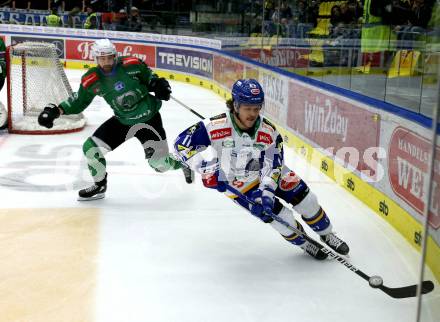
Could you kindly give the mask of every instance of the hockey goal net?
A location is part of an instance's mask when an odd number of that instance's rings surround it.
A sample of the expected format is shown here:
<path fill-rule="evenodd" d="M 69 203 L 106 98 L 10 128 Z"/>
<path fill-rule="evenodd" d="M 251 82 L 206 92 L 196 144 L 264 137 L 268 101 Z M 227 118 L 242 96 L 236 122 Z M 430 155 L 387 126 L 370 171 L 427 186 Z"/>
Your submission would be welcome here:
<path fill-rule="evenodd" d="M 58 57 L 55 45 L 47 43 L 37 42 L 24 42 L 7 48 L 7 54 L 8 104 L 8 122 L 9 132 L 21 134 L 51 134 L 75 132 L 81 130 L 85 124 L 85 119 L 82 114 L 74 115 L 63 115 L 54 121 L 54 126 L 48 129 L 39 125 L 37 120 L 40 113 L 48 103 L 58 104 L 72 95 L 72 90 L 64 71 L 63 66 Z"/>

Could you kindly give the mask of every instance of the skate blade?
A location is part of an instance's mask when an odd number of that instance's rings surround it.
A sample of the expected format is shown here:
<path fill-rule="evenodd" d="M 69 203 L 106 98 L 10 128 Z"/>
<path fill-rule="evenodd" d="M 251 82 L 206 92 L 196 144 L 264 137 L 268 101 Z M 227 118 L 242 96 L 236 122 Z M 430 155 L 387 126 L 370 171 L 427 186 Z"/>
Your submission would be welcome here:
<path fill-rule="evenodd" d="M 94 200 L 103 199 L 105 197 L 105 193 L 100 193 L 96 195 L 91 197 L 82 197 L 78 196 L 77 200 L 80 201 L 90 201 Z"/>

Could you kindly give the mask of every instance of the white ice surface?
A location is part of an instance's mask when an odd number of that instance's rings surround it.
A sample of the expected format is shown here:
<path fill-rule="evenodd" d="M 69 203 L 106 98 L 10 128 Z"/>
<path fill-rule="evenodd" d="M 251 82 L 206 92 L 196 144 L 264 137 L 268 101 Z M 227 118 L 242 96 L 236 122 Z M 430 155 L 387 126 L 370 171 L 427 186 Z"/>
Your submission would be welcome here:
<path fill-rule="evenodd" d="M 80 133 L 52 136 L 27 136 L 0 134 L 0 199 L 2 208 L 96 207 L 101 209 L 96 301 L 96 322 L 128 321 L 225 322 L 311 321 L 414 322 L 416 299 L 395 300 L 372 288 L 358 276 L 334 261 L 318 262 L 285 241 L 269 226 L 262 223 L 243 211 L 219 193 L 203 188 L 199 181 L 194 185 L 186 185 L 180 170 L 159 175 L 147 166 L 140 144 L 134 139 L 107 155 L 109 177 L 108 191 L 105 200 L 82 203 L 76 201 L 77 189 L 83 186 L 88 174 L 82 155 L 82 144 L 98 125 L 111 116 L 111 111 L 102 99 L 96 98 L 85 114 L 88 119 L 88 126 Z M 369 275 L 382 275 L 387 286 L 394 287 L 417 283 L 419 271 L 419 254 L 390 226 L 360 202 L 287 149 L 286 163 L 306 180 L 329 215 L 338 234 L 347 241 L 351 249 L 351 262 Z M 207 90 L 171 81 L 174 96 L 207 117 L 224 111 L 224 101 Z M 179 132 L 198 121 L 197 117 L 171 100 L 164 103 L 161 112 L 170 145 Z M 77 89 L 82 71 L 66 71 L 73 87 Z M 424 321 L 440 321 L 438 311 L 424 310 Z M 425 298 L 425 303 L 439 302 L 439 289 Z"/>

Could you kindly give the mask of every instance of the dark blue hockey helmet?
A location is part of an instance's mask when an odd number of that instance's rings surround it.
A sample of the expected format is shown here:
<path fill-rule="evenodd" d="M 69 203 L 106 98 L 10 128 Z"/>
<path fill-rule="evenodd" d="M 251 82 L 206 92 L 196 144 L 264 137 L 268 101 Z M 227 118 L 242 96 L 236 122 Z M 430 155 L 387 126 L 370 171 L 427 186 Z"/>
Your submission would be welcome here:
<path fill-rule="evenodd" d="M 264 101 L 264 92 L 261 86 L 256 79 L 238 79 L 234 84 L 232 88 L 232 96 L 234 104 L 234 107 L 237 113 L 240 104 L 248 104 L 263 105 Z"/>

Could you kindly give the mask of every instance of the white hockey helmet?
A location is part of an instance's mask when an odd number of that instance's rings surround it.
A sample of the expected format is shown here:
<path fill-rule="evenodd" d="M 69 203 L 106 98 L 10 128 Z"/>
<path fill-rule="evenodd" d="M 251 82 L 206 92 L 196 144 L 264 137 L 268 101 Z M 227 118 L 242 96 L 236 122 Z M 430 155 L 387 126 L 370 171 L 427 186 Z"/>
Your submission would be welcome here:
<path fill-rule="evenodd" d="M 115 47 L 113 43 L 108 39 L 98 39 L 100 40 L 96 40 L 92 46 L 92 54 L 96 62 L 96 58 L 98 57 L 112 55 L 117 55 L 117 52 Z"/>

